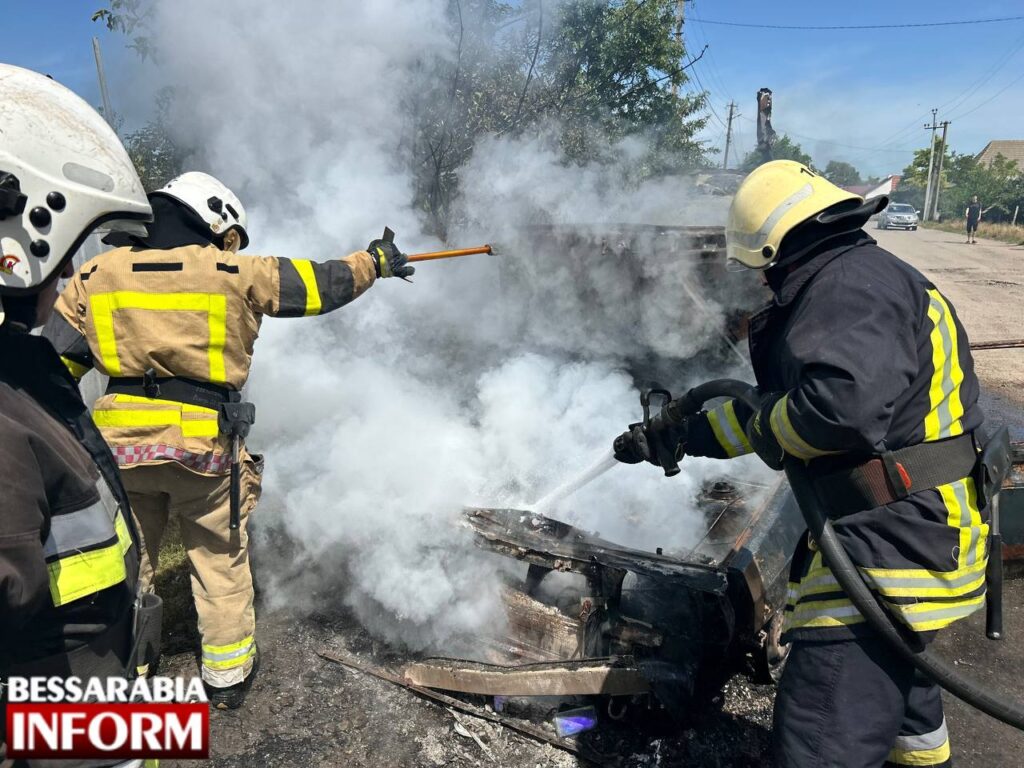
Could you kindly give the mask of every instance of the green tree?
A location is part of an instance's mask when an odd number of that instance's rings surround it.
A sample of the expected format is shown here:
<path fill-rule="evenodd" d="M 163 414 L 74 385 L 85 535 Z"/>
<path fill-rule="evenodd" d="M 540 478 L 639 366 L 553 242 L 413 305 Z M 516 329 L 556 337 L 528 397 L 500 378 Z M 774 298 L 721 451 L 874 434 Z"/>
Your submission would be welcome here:
<path fill-rule="evenodd" d="M 1024 206 L 1024 175 L 1014 162 L 1000 156 L 987 165 L 979 164 L 973 155 L 956 153 L 947 148 L 940 180 L 939 211 L 941 217 L 962 217 L 971 197 L 977 194 L 986 211 L 985 218 L 990 221 L 1009 221 L 1017 206 Z M 928 172 L 930 152 L 928 148 L 916 150 L 912 162 L 904 169 L 902 179 L 894 199 L 923 208 Z M 939 158 L 936 154 L 933 172 L 937 173 Z"/>
<path fill-rule="evenodd" d="M 943 216 L 962 217 L 972 196 L 977 195 L 985 211 L 985 219 L 991 221 L 1005 221 L 1011 218 L 1016 206 L 1024 204 L 1024 178 L 1016 162 L 999 155 L 988 165 L 979 164 L 974 156 L 953 154 L 943 174 L 944 189 L 940 197 L 940 209 Z"/>
<path fill-rule="evenodd" d="M 772 150 L 772 159 L 785 159 L 794 160 L 812 167 L 811 157 L 803 151 L 800 145 L 794 142 L 786 135 L 778 135 Z M 755 149 L 746 155 L 740 166 L 740 170 L 750 172 L 766 161 L 759 150 Z"/>
<path fill-rule="evenodd" d="M 109 30 L 122 32 L 132 40 L 129 45 L 143 58 L 152 55 L 154 51 L 149 30 L 149 23 L 151 12 L 151 0 L 108 0 L 107 7 L 96 10 L 92 15 L 92 21 L 102 21 Z"/>
<path fill-rule="evenodd" d="M 678 88 L 686 82 L 685 49 L 673 32 L 677 3 L 673 0 L 566 0 L 545 14 L 540 0 L 525 0 L 518 8 L 493 0 L 452 0 L 449 9 L 456 60 L 436 63 L 435 87 L 419 94 L 413 111 L 418 121 L 413 153 L 419 203 L 439 234 L 444 234 L 457 188 L 458 171 L 482 136 L 552 135 L 557 140 L 567 162 L 602 162 L 616 142 L 631 136 L 641 137 L 648 151 L 635 163 L 634 179 L 696 167 L 705 163 L 705 148 L 695 137 L 706 121 L 704 96 L 679 95 Z"/>
<path fill-rule="evenodd" d="M 168 121 L 168 113 L 173 97 L 173 91 L 169 88 L 165 88 L 158 92 L 155 115 L 145 126 L 127 134 L 123 137 L 125 147 L 136 168 L 145 189 L 151 191 L 160 188 L 173 178 L 185 171 L 185 163 L 188 153 L 172 139 L 167 127 Z"/>
<path fill-rule="evenodd" d="M 843 161 L 831 160 L 826 166 L 822 175 L 834 184 L 842 187 L 859 185 L 863 183 L 860 175 L 856 168 L 851 164 Z"/>

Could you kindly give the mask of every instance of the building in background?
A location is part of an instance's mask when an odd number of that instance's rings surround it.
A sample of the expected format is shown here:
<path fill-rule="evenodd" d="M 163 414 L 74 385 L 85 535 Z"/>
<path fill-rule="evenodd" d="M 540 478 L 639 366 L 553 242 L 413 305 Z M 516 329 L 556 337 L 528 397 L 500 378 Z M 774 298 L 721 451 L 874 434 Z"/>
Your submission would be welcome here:
<path fill-rule="evenodd" d="M 979 164 L 989 166 L 1000 155 L 1010 161 L 1015 161 L 1019 170 L 1024 171 L 1024 139 L 1016 140 L 991 140 L 976 157 Z"/>
<path fill-rule="evenodd" d="M 897 175 L 889 175 L 879 182 L 867 184 L 844 186 L 842 188 L 867 199 L 878 197 L 883 195 L 890 196 L 896 191 L 901 177 Z"/>

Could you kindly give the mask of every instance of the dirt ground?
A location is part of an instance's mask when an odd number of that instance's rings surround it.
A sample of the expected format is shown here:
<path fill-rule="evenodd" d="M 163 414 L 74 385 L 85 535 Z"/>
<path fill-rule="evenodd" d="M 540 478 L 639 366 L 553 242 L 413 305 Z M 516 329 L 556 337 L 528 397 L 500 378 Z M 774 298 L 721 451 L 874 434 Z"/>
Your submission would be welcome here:
<path fill-rule="evenodd" d="M 265 765 L 285 766 L 464 767 L 485 765 L 559 768 L 593 763 L 480 719 L 461 714 L 462 726 L 448 710 L 391 684 L 320 658 L 318 649 L 340 650 L 374 664 L 397 667 L 401 657 L 371 637 L 344 610 L 307 615 L 284 610 L 268 610 L 258 604 L 258 632 L 262 668 L 243 710 L 212 713 L 212 764 L 223 767 Z M 692 713 L 688 723 L 672 728 L 603 721 L 598 729 L 579 738 L 600 764 L 642 767 L 696 765 L 722 768 L 773 765 L 769 752 L 773 687 L 752 684 L 744 674 L 736 674 L 708 707 Z M 1024 337 L 1024 248 L 988 241 L 969 246 L 955 235 L 941 231 L 871 232 L 881 243 L 926 272 L 955 305 L 973 341 Z M 1020 697 L 1024 666 L 1024 580 L 1008 582 L 1005 595 L 1005 641 L 992 643 L 984 638 L 982 613 L 943 633 L 936 644 L 941 653 L 991 689 Z M 947 695 L 946 706 L 955 764 L 963 768 L 1020 765 L 1024 754 L 1024 735 L 985 717 Z M 993 420 L 1020 421 L 1024 395 L 1024 350 L 978 352 L 976 369 L 991 397 Z M 179 605 L 165 630 L 164 674 L 194 674 L 197 640 L 188 607 Z M 184 561 L 163 573 L 161 588 L 180 593 L 187 581 Z M 550 728 L 551 715 L 535 708 L 530 712 L 534 723 Z M 260 553 L 255 551 L 253 564 L 258 576 Z M 336 596 L 322 604 L 337 604 Z"/>
<path fill-rule="evenodd" d="M 316 652 L 323 648 L 343 651 L 364 661 L 385 666 L 401 663 L 394 653 L 371 638 L 344 612 L 309 615 L 262 611 L 258 621 L 262 667 L 243 710 L 212 713 L 212 766 L 351 766 L 357 768 L 465 768 L 490 765 L 527 768 L 585 766 L 595 764 L 475 717 L 460 715 L 465 726 L 485 743 L 487 753 L 472 739 L 456 732 L 456 720 L 445 708 L 386 682 L 320 658 Z M 713 768 L 750 768 L 774 765 L 769 752 L 773 687 L 752 684 L 744 674 L 736 674 L 719 697 L 678 728 L 641 727 L 604 721 L 598 730 L 580 738 L 582 743 L 600 757 L 598 764 L 628 768 L 648 768 L 691 765 Z M 1024 584 L 1020 579 L 1007 584 L 1004 642 L 985 640 L 983 615 L 978 614 L 939 637 L 940 653 L 993 690 L 1019 696 L 1024 670 Z M 1024 735 L 993 721 L 947 695 L 946 710 L 956 766 L 972 768 L 1019 765 L 1024 749 Z M 165 674 L 194 674 L 196 660 L 186 651 L 165 660 Z M 550 728 L 550 716 L 535 708 L 531 714 L 533 722 Z"/>

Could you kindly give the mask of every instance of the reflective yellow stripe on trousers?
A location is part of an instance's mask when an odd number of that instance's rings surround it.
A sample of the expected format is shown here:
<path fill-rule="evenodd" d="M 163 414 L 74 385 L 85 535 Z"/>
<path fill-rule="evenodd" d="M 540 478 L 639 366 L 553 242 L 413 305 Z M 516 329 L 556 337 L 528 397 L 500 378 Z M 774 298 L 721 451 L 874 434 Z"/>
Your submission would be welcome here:
<path fill-rule="evenodd" d="M 117 291 L 93 295 L 89 300 L 101 359 L 108 375 L 120 376 L 122 371 L 114 327 L 114 312 L 121 310 L 204 312 L 208 314 L 209 341 L 208 351 L 209 361 L 209 380 L 214 383 L 224 383 L 226 379 L 224 356 L 224 349 L 226 338 L 226 297 L 222 294 L 196 293 L 149 293 L 130 291 Z"/>
<path fill-rule="evenodd" d="M 901 766 L 933 766 L 942 765 L 951 759 L 950 747 L 945 719 L 938 729 L 921 735 L 901 735 L 897 737 L 896 742 L 888 757 L 886 762 Z"/>
<path fill-rule="evenodd" d="M 254 638 L 251 635 L 236 643 L 220 646 L 202 645 L 202 663 L 206 668 L 221 670 L 234 668 L 243 665 L 249 658 L 255 654 L 256 649 Z"/>

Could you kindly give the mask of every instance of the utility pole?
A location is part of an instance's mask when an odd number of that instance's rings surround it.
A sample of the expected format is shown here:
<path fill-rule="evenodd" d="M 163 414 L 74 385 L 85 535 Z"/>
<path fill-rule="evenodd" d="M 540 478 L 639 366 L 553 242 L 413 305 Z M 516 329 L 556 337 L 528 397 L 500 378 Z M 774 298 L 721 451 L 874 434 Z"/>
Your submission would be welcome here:
<path fill-rule="evenodd" d="M 940 143 L 939 159 L 935 181 L 935 190 L 932 196 L 933 219 L 938 218 L 938 206 L 941 187 L 941 181 L 944 163 L 948 127 L 951 123 L 948 120 L 941 123 L 942 129 L 942 137 Z"/>
<path fill-rule="evenodd" d="M 728 107 L 729 107 L 729 112 L 727 124 L 726 138 L 723 162 L 723 169 L 728 169 L 728 163 L 731 140 L 732 125 L 734 117 L 734 111 L 737 105 L 731 101 Z"/>
<path fill-rule="evenodd" d="M 685 18 L 685 4 L 686 0 L 677 0 L 676 5 L 676 23 L 675 36 L 678 42 L 682 42 L 683 38 L 683 30 Z M 677 98 L 681 98 L 682 86 L 682 82 L 676 85 L 675 94 Z"/>
<path fill-rule="evenodd" d="M 931 129 L 930 157 L 928 175 L 926 186 L 926 194 L 924 206 L 923 219 L 928 221 L 931 208 L 931 199 L 934 159 L 935 137 L 935 130 L 939 127 L 936 123 L 937 109 L 932 109 L 933 119 L 931 125 L 925 125 L 924 129 Z"/>
<path fill-rule="evenodd" d="M 102 101 L 105 120 L 113 127 L 114 115 L 111 105 L 103 66 L 99 41 L 97 37 L 93 37 L 92 41 Z"/>

